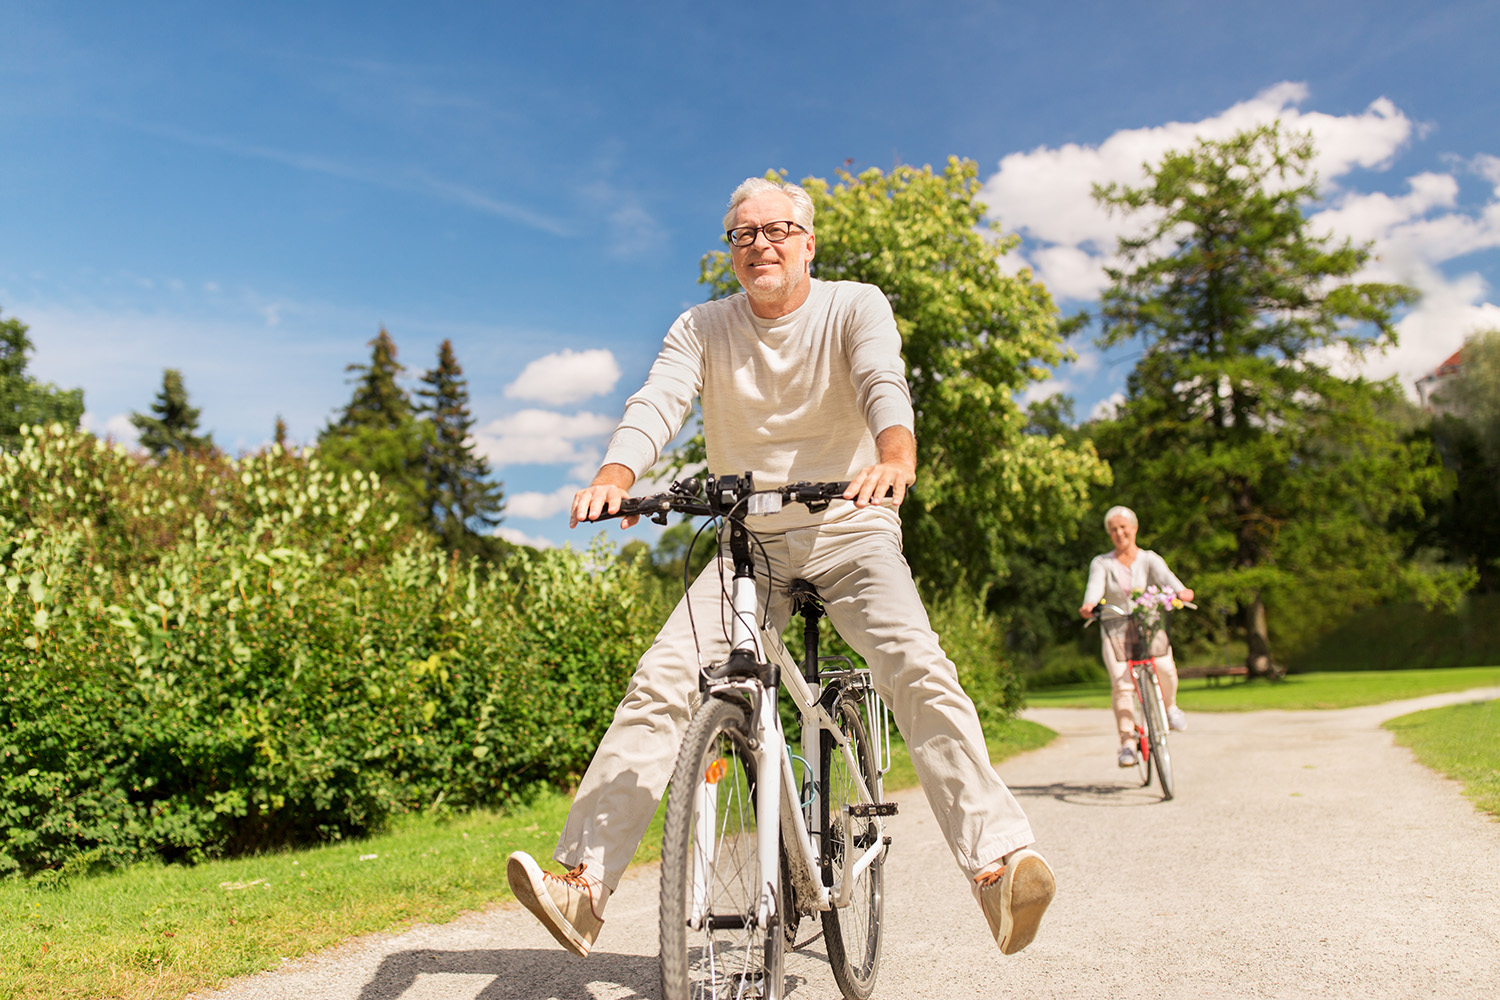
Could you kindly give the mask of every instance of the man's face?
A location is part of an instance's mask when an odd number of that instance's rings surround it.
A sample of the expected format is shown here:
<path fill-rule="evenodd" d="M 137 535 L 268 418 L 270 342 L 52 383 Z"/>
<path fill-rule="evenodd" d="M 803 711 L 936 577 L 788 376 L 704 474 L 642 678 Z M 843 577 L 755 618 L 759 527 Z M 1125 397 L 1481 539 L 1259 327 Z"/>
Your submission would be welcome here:
<path fill-rule="evenodd" d="M 814 237 L 795 228 L 785 241 L 778 244 L 770 242 L 763 233 L 758 233 L 754 242 L 746 247 L 731 247 L 731 260 L 736 277 L 755 305 L 774 307 L 795 301 L 808 280 L 808 265 L 814 254 Z M 793 221 L 793 206 L 790 198 L 779 192 L 771 191 L 747 199 L 738 206 L 732 228 L 763 225 L 771 221 Z"/>

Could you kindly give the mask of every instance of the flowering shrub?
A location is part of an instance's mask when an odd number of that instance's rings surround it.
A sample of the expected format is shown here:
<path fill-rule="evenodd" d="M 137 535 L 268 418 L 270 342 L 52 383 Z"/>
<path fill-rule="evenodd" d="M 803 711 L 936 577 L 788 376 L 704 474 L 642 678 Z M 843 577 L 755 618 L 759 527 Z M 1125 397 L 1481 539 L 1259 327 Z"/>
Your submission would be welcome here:
<path fill-rule="evenodd" d="M 333 475 L 316 461 L 274 449 L 242 460 L 173 458 L 152 463 L 86 435 L 57 428 L 27 430 L 20 450 L 0 460 L 0 873 L 54 868 L 81 854 L 116 864 L 149 855 L 182 861 L 371 832 L 401 811 L 501 803 L 540 782 L 566 784 L 584 769 L 640 650 L 665 612 L 633 564 L 565 550 L 522 554 L 499 569 L 442 553 L 424 533 L 406 531 L 373 477 Z"/>

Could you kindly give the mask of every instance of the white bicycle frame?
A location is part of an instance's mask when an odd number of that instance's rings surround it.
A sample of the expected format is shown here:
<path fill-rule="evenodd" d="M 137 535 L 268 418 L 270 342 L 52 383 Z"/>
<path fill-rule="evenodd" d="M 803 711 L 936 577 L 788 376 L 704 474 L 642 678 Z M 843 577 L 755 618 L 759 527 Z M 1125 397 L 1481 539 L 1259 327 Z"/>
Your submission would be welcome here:
<path fill-rule="evenodd" d="M 812 834 L 797 796 L 798 788 L 776 705 L 776 691 L 766 689 L 756 680 L 737 679 L 716 683 L 709 691 L 741 690 L 749 695 L 753 710 L 753 757 L 756 765 L 757 857 L 760 873 L 779 871 L 779 845 L 784 840 L 800 899 L 810 899 L 818 912 L 849 905 L 855 880 L 885 851 L 883 826 L 879 814 L 870 817 L 877 827 L 873 844 L 856 855 L 851 824 L 844 823 L 843 870 L 838 873 L 832 888 L 823 885 Z M 830 732 L 855 782 L 861 803 L 874 804 L 878 790 L 867 786 L 855 759 L 851 743 L 809 685 L 778 635 L 758 625 L 755 580 L 736 576 L 731 583 L 731 649 L 749 651 L 759 663 L 775 662 L 802 719 L 802 759 L 806 768 L 818 759 L 820 732 Z M 701 780 L 696 793 L 697 852 L 693 860 L 691 922 L 698 928 L 710 907 L 708 882 L 718 818 L 716 785 Z M 889 765 L 889 729 L 884 709 L 867 702 L 867 724 L 876 756 L 876 783 Z M 767 927 L 776 915 L 776 884 L 764 875 L 757 910 L 758 926 Z"/>

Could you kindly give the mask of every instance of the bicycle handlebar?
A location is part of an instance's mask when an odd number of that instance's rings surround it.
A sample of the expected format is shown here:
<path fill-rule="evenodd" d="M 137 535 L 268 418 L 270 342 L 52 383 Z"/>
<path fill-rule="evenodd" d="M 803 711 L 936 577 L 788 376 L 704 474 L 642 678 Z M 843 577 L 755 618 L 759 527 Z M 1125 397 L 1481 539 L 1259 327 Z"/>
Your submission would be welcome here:
<path fill-rule="evenodd" d="M 1110 620 L 1130 617 L 1130 612 L 1117 606 L 1108 604 L 1102 600 L 1098 604 L 1094 605 L 1092 617 L 1085 621 L 1085 628 L 1096 620 Z M 1191 602 L 1180 602 L 1182 608 L 1197 610 L 1198 606 Z M 1105 610 L 1112 613 L 1107 619 L 1104 614 Z"/>
<path fill-rule="evenodd" d="M 640 516 L 664 524 L 669 513 L 675 512 L 690 516 L 734 516 L 743 504 L 743 514 L 769 514 L 777 512 L 784 503 L 802 503 L 814 512 L 822 510 L 833 500 L 842 498 L 850 482 L 800 482 L 768 490 L 755 490 L 751 473 L 747 472 L 742 476 L 708 476 L 706 480 L 691 478 L 676 482 L 665 492 L 624 499 L 617 513 L 602 512 L 596 520 Z"/>

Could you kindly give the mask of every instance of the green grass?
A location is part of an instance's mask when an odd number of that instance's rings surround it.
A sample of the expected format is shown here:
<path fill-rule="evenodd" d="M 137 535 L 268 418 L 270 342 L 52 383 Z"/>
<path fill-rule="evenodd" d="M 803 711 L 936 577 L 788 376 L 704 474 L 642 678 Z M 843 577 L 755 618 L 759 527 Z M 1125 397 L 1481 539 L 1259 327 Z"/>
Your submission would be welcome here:
<path fill-rule="evenodd" d="M 1410 748 L 1421 764 L 1462 784 L 1464 793 L 1482 811 L 1500 818 L 1500 741 L 1495 737 L 1500 731 L 1500 699 L 1422 711 L 1387 721 L 1383 726 L 1393 732 L 1397 742 Z"/>
<path fill-rule="evenodd" d="M 140 865 L 122 873 L 74 878 L 54 886 L 18 880 L 0 881 L 0 998 L 176 998 L 232 977 L 250 974 L 363 933 L 404 928 L 418 922 L 441 922 L 510 897 L 504 877 L 505 856 L 518 848 L 548 858 L 567 811 L 568 798 L 554 792 L 513 813 L 480 812 L 446 820 L 431 816 L 406 818 L 389 833 L 363 841 L 194 866 Z M 659 856 L 660 814 L 636 859 L 647 862 Z"/>
<path fill-rule="evenodd" d="M 1500 685 L 1500 666 L 1413 670 L 1351 671 L 1295 674 L 1276 684 L 1259 681 L 1210 684 L 1207 680 L 1184 680 L 1179 687 L 1178 702 L 1185 711 L 1248 711 L 1266 709 L 1335 709 L 1387 702 L 1436 693 Z M 1027 693 L 1027 706 L 1109 708 L 1110 698 L 1107 682 L 1052 688 Z"/>

